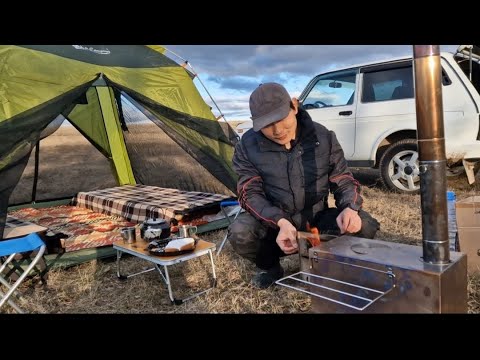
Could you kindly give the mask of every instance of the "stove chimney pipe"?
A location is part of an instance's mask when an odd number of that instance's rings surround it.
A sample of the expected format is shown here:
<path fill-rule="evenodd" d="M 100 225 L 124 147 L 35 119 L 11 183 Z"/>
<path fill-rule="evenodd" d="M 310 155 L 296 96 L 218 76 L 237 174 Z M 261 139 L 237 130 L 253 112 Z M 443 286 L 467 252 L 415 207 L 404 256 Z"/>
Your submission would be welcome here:
<path fill-rule="evenodd" d="M 450 262 L 448 231 L 448 218 L 446 198 L 446 160 L 442 96 L 440 54 L 438 45 L 413 45 L 416 113 L 417 117 L 417 134 L 419 157 L 421 205 L 422 217 L 423 260 L 428 263 L 442 265 Z"/>

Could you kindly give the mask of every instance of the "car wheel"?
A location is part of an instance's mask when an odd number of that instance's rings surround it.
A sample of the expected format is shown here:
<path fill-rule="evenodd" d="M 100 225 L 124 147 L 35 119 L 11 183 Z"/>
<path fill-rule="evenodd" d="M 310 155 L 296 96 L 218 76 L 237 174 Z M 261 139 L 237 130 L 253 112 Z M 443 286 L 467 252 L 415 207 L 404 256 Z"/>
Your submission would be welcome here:
<path fill-rule="evenodd" d="M 390 145 L 381 158 L 379 165 L 382 183 L 389 189 L 395 192 L 402 193 L 416 194 L 420 192 L 419 162 L 418 159 L 417 140 L 413 139 L 405 139 Z"/>

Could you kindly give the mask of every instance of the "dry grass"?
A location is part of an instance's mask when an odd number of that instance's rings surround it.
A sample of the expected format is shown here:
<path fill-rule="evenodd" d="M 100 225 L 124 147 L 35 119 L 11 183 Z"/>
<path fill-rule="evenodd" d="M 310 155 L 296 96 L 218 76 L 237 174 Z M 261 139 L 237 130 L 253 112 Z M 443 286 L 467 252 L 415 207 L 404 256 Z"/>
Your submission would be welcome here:
<path fill-rule="evenodd" d="M 32 313 L 232 313 L 266 313 L 270 314 L 287 313 L 308 313 L 312 311 L 310 296 L 278 286 L 263 290 L 254 289 L 249 283 L 254 271 L 254 266 L 236 255 L 228 242 L 221 255 L 215 258 L 216 269 L 218 281 L 217 287 L 204 295 L 178 306 L 171 305 L 165 288 L 158 273 L 151 272 L 122 281 L 117 279 L 115 262 L 111 259 L 93 261 L 67 269 L 54 269 L 50 271 L 47 286 L 32 286 L 33 280 L 25 283 L 21 289 L 27 301 L 25 308 Z M 422 234 L 421 229 L 420 196 L 400 195 L 387 192 L 378 185 L 378 174 L 374 171 L 354 171 L 355 175 L 363 185 L 364 208 L 381 222 L 381 230 L 376 234 L 377 239 L 416 245 L 421 245 Z M 171 276 L 176 297 L 181 297 L 207 286 L 210 269 L 208 257 L 203 257 L 171 267 Z M 468 313 L 480 313 L 480 276 L 468 276 Z M 61 157 L 61 164 L 67 164 L 79 154 L 85 155 L 85 150 L 77 146 L 76 154 L 70 158 L 58 148 L 64 149 L 72 144 L 72 139 L 68 141 L 51 138 L 51 146 L 57 146 L 55 150 L 46 146 L 44 153 Z M 478 193 L 478 185 L 469 186 L 464 175 L 448 182 L 449 189 L 455 190 L 459 199 Z M 122 266 L 126 273 L 142 270 L 150 265 L 146 261 L 132 257 L 128 257 L 122 260 Z M 298 272 L 299 262 L 297 254 L 281 259 L 287 273 Z M 219 244 L 223 238 L 225 230 L 202 235 L 204 239 Z M 95 168 L 103 169 L 101 155 Z M 97 181 L 108 183 L 108 178 L 102 179 L 97 172 Z M 78 181 L 90 181 L 87 176 L 79 176 Z M 69 178 L 65 185 L 72 184 L 73 180 Z M 151 146 L 144 151 L 152 151 Z M 5 310 L 10 313 L 8 305 Z"/>

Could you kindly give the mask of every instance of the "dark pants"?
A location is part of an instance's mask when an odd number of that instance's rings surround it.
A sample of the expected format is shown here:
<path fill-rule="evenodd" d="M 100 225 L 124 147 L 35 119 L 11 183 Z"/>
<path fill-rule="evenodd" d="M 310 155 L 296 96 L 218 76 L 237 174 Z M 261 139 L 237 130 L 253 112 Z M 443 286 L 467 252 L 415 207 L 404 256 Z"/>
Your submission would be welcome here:
<path fill-rule="evenodd" d="M 276 238 L 279 230 L 264 225 L 246 211 L 238 216 L 234 223 L 231 224 L 228 230 L 228 238 L 234 249 L 239 255 L 255 263 L 261 269 L 269 269 L 279 263 L 279 258 L 286 255 L 279 247 L 276 242 Z M 318 228 L 320 234 L 340 235 L 340 230 L 337 225 L 336 218 L 339 213 L 338 208 L 330 208 L 322 212 L 318 213 L 311 225 Z M 372 239 L 375 235 L 380 226 L 377 220 L 373 218 L 370 214 L 360 209 L 359 215 L 362 220 L 362 227 L 359 232 L 349 235 Z"/>

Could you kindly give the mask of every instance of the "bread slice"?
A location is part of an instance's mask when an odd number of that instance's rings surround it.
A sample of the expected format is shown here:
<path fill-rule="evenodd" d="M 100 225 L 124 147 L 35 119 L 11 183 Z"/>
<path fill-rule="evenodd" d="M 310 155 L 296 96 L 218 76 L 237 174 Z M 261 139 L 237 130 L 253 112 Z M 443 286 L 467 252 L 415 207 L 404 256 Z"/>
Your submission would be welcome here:
<path fill-rule="evenodd" d="M 180 239 L 171 240 L 166 246 L 164 251 L 167 252 L 173 252 L 189 250 L 193 250 L 195 247 L 195 242 L 193 238 L 178 238 Z"/>

